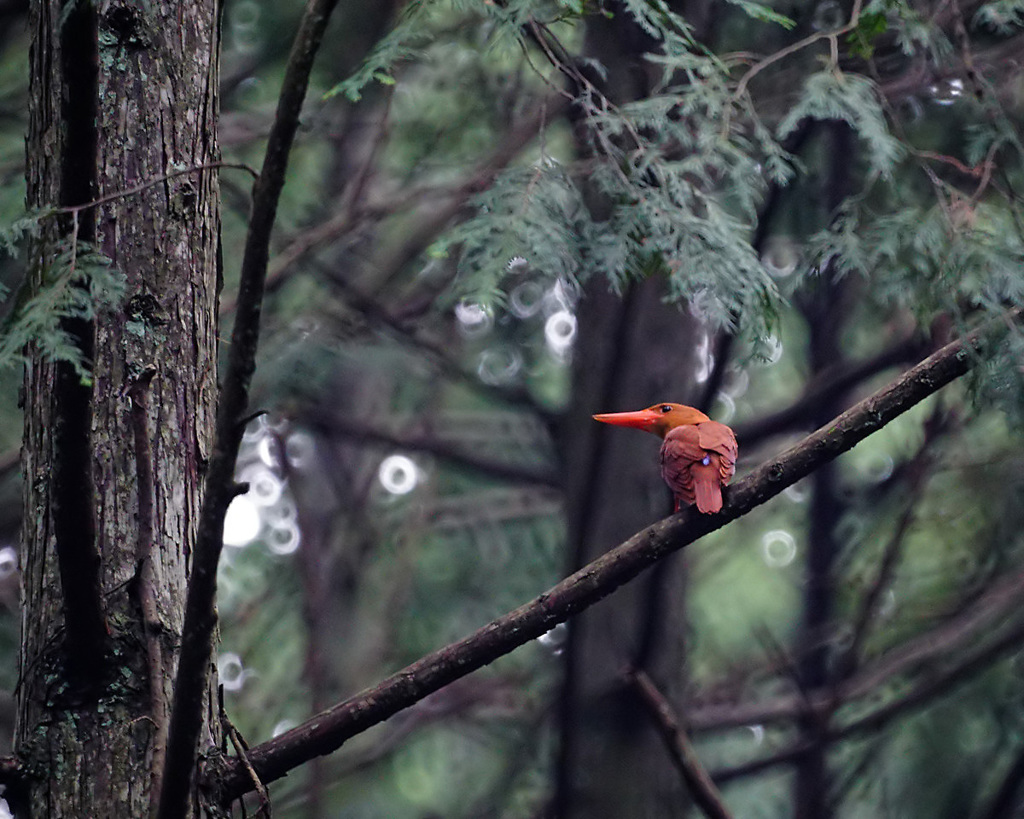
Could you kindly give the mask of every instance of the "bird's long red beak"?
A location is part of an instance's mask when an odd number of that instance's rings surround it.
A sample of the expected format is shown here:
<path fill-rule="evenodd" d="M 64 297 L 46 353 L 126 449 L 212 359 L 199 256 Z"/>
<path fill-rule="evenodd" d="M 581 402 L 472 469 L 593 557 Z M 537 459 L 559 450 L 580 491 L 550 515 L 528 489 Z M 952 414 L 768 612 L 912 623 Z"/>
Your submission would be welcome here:
<path fill-rule="evenodd" d="M 649 430 L 656 421 L 662 416 L 653 410 L 646 409 L 637 411 L 627 412 L 596 414 L 592 416 L 596 421 L 621 426 Z"/>

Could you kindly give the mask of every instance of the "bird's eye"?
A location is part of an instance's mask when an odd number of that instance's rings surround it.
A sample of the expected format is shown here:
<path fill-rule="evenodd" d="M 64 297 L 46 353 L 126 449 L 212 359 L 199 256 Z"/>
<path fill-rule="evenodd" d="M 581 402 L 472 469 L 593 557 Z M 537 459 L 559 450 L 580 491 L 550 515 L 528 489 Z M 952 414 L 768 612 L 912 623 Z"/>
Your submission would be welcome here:
<path fill-rule="evenodd" d="M 659 409 L 664 415 L 664 413 L 668 413 L 672 411 L 672 409 L 671 405 L 666 404 L 661 406 Z"/>

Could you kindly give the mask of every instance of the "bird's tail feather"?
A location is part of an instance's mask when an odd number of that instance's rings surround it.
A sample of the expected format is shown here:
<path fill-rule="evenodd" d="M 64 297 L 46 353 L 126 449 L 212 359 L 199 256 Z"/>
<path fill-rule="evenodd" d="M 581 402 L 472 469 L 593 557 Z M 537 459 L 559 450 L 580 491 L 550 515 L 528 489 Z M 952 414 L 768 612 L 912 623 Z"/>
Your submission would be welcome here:
<path fill-rule="evenodd" d="M 723 502 L 720 483 L 713 474 L 694 474 L 694 492 L 696 505 L 701 513 L 717 513 L 722 509 Z"/>

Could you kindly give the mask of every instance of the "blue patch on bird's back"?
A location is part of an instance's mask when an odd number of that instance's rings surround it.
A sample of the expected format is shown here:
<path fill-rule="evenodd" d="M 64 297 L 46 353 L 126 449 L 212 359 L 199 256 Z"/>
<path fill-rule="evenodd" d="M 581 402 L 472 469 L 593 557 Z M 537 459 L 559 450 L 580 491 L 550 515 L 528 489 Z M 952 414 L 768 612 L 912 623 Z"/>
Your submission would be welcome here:
<path fill-rule="evenodd" d="M 706 466 L 710 464 L 710 456 L 707 454 L 705 454 L 701 462 L 702 464 Z"/>

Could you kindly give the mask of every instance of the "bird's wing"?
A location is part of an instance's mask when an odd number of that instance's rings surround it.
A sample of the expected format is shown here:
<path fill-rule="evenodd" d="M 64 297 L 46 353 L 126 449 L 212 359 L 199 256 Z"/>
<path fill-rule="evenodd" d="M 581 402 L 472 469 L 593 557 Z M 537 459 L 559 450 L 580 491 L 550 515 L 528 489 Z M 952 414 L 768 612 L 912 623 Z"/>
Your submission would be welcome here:
<path fill-rule="evenodd" d="M 663 449 L 671 443 L 671 449 L 680 456 L 692 461 L 699 461 L 703 457 L 704 451 L 707 447 L 703 446 L 698 426 L 692 425 L 682 425 L 674 428 L 665 435 Z"/>
<path fill-rule="evenodd" d="M 735 472 L 735 465 L 738 454 L 738 446 L 734 433 L 727 425 L 713 421 L 707 421 L 699 424 L 695 427 L 700 448 L 707 451 L 717 453 L 720 457 L 722 483 L 726 485 Z"/>
<path fill-rule="evenodd" d="M 694 492 L 692 472 L 693 465 L 700 462 L 706 454 L 701 446 L 697 429 L 690 424 L 674 428 L 666 434 L 661 450 L 662 476 L 676 497 L 688 504 L 694 504 Z"/>

